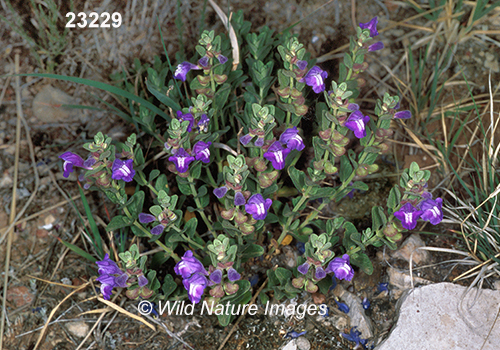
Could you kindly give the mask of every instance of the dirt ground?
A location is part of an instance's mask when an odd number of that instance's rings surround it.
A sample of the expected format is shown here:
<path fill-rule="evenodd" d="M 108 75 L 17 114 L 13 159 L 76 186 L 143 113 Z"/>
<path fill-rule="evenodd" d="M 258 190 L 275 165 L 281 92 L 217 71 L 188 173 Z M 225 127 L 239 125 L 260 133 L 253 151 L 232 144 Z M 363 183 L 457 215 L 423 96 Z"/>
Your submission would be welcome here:
<path fill-rule="evenodd" d="M 59 240 L 65 240 L 85 249 L 89 243 L 83 238 L 81 220 L 68 202 L 72 197 L 80 213 L 84 212 L 75 182 L 63 178 L 59 154 L 77 148 L 99 131 L 122 140 L 133 129 L 106 107 L 99 99 L 120 107 L 113 97 L 97 90 L 66 82 L 30 77 L 21 77 L 22 105 L 34 149 L 35 163 L 31 160 L 29 144 L 25 134 L 21 137 L 17 205 L 18 213 L 36 189 L 36 195 L 16 225 L 13 235 L 7 292 L 5 349 L 33 350 L 47 319 L 51 320 L 37 349 L 188 349 L 156 323 L 156 331 L 97 300 L 99 289 L 90 281 L 97 273 L 95 266 L 67 249 Z M 369 60 L 370 67 L 366 75 L 367 84 L 361 94 L 369 109 L 374 99 L 389 90 L 400 91 L 405 98 L 402 106 L 407 109 L 412 98 L 411 93 L 390 76 L 394 74 L 407 84 L 410 79 L 404 55 L 409 46 L 425 47 L 430 31 L 444 30 L 439 22 L 432 23 L 422 17 L 407 21 L 407 25 L 395 24 L 416 15 L 416 11 L 403 1 L 341 0 L 286 0 L 266 1 L 239 0 L 219 3 L 224 11 L 244 10 L 246 20 L 251 21 L 253 32 L 265 24 L 279 33 L 300 20 L 292 29 L 323 68 L 335 77 L 340 56 L 335 50 L 348 42 L 355 23 L 368 21 L 374 16 L 380 17 L 379 29 L 388 28 L 379 35 L 386 48 Z M 178 1 L 166 1 L 74 0 L 75 12 L 119 12 L 124 20 L 120 27 L 106 29 L 70 28 L 63 52 L 55 58 L 55 73 L 111 83 L 110 75 L 122 70 L 129 71 L 135 60 L 152 63 L 154 55 L 164 56 L 156 18 L 160 22 L 166 48 L 173 62 L 178 51 L 190 56 L 202 27 L 220 32 L 225 30 L 210 4 L 204 1 Z M 20 54 L 20 73 L 46 72 L 47 54 L 38 49 L 44 67 L 30 48 L 30 43 L 5 22 L 0 21 L 0 263 L 4 266 L 7 249 L 4 233 L 9 221 L 14 169 L 16 114 L 15 80 L 10 76 L 14 71 L 14 54 Z M 284 336 L 289 332 L 306 330 L 306 344 L 296 344 L 299 349 L 352 349 L 354 344 L 344 339 L 339 333 L 349 331 L 349 318 L 337 310 L 331 291 L 326 300 L 331 310 L 329 317 L 300 319 L 258 315 L 244 318 L 235 328 L 223 349 L 279 349 L 291 341 Z M 373 301 L 367 314 L 374 324 L 374 344 L 380 342 L 392 327 L 397 292 L 379 293 L 380 282 L 389 282 L 388 268 L 407 271 L 409 265 L 385 251 L 372 249 L 369 253 L 376 263 L 372 277 L 359 273 L 353 282 L 341 285 L 349 291 Z M 495 86 L 500 80 L 499 34 L 480 34 L 461 40 L 442 78 L 452 78 L 462 69 L 476 94 L 486 94 L 489 71 Z M 195 349 L 217 349 L 234 326 L 220 327 L 215 317 L 196 318 L 176 317 L 160 318 L 167 329 Z M 403 146 L 395 148 L 395 154 L 385 159 L 391 166 L 417 162 L 424 167 L 436 163 L 421 149 L 406 145 L 413 140 L 401 127 L 395 137 Z M 442 223 L 439 227 L 420 227 L 425 244 L 431 246 L 466 250 L 464 243 L 450 231 L 457 226 Z M 12 1 L 14 10 L 18 13 L 21 26 L 36 43 L 43 41 L 30 1 Z M 434 282 L 451 281 L 468 267 L 443 264 L 418 271 L 419 277 Z M 102 229 L 116 209 L 98 193 L 86 193 L 97 222 Z M 428 135 L 436 129 L 423 123 L 427 114 L 425 105 L 409 124 L 417 134 Z M 442 98 L 442 103 L 466 98 L 468 93 L 463 84 L 449 85 Z M 427 62 L 430 68 L 449 43 L 437 34 Z M 478 27 L 483 31 L 500 30 L 499 10 L 494 10 Z M 374 192 L 355 195 L 354 200 L 372 205 L 382 196 L 376 184 Z M 136 303 L 120 296 L 113 302 L 137 316 Z M 62 100 L 72 104 L 86 105 L 97 109 L 67 110 L 52 102 Z M 4 0 L 0 0 L 0 14 L 12 22 L 16 18 Z M 450 254 L 431 254 L 430 262 L 437 263 L 455 258 Z M 59 25 L 64 27 L 69 4 L 60 7 Z M 439 167 L 434 167 L 436 174 L 432 181 L 435 186 L 445 177 Z M 345 203 L 340 203 L 333 212 L 352 211 Z M 179 11 L 184 31 L 179 35 L 176 24 Z M 33 166 L 38 170 L 39 184 Z"/>

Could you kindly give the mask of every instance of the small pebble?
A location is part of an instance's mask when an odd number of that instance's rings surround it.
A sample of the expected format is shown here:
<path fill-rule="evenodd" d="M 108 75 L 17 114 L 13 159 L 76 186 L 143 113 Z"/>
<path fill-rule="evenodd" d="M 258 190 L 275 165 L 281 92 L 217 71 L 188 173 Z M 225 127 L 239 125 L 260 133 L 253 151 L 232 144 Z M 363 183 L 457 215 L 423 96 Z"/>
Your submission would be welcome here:
<path fill-rule="evenodd" d="M 301 350 L 310 350 L 311 346 L 311 345 L 308 339 L 304 337 L 300 337 L 296 339 L 296 344 L 298 349 Z"/>

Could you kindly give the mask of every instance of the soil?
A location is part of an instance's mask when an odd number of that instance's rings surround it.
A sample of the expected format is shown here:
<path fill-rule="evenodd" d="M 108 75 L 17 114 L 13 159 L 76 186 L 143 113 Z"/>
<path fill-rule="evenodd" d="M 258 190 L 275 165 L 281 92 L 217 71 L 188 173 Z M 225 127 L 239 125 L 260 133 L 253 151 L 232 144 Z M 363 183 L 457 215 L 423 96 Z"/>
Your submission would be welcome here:
<path fill-rule="evenodd" d="M 7 292 L 5 349 L 33 350 L 41 331 L 53 309 L 55 314 L 38 349 L 187 349 L 158 325 L 155 332 L 140 322 L 110 308 L 96 299 L 99 289 L 89 282 L 97 273 L 94 265 L 68 250 L 59 240 L 68 241 L 88 251 L 89 243 L 84 239 L 82 223 L 66 197 L 74 197 L 77 211 L 84 212 L 78 193 L 77 183 L 63 178 L 58 154 L 81 147 L 84 141 L 100 131 L 120 140 L 133 129 L 101 103 L 100 99 L 119 107 L 119 103 L 101 91 L 67 82 L 22 76 L 22 104 L 25 117 L 29 125 L 40 181 L 36 196 L 14 229 Z M 180 9 L 175 1 L 110 1 L 76 0 L 74 11 L 121 13 L 124 23 L 116 29 L 69 29 L 67 35 L 68 43 L 62 54 L 55 57 L 54 73 L 111 83 L 110 74 L 124 70 L 129 71 L 135 60 L 152 63 L 154 55 L 164 56 L 156 17 L 158 17 L 167 50 L 172 61 L 177 51 L 179 60 L 192 54 L 201 28 L 224 32 L 224 28 L 211 6 L 205 1 L 179 1 Z M 380 18 L 379 29 L 417 14 L 406 2 L 359 0 L 352 1 L 300 0 L 253 1 L 239 0 L 220 7 L 225 11 L 244 10 L 245 19 L 251 21 L 253 31 L 266 24 L 278 33 L 291 28 L 323 68 L 335 77 L 340 56 L 334 50 L 348 42 L 348 36 L 354 34 L 350 6 L 355 5 L 356 22 L 366 22 L 376 15 Z M 290 344 L 289 331 L 308 332 L 296 341 L 301 349 L 334 349 L 353 349 L 354 345 L 339 334 L 350 330 L 349 317 L 338 310 L 331 291 L 324 302 L 330 307 L 329 317 L 270 317 L 261 313 L 243 318 L 236 326 L 220 327 L 215 316 L 192 318 L 181 316 L 161 317 L 161 321 L 194 349 L 218 349 L 231 330 L 236 327 L 223 349 L 277 349 Z M 15 53 L 20 53 L 20 73 L 44 72 L 48 67 L 47 54 L 38 48 L 39 62 L 29 41 L 2 20 L 0 26 L 1 67 L 0 94 L 0 238 L 9 222 L 14 166 L 16 110 L 13 73 Z M 362 95 L 365 109 L 370 112 L 375 98 L 401 85 L 389 77 L 385 65 L 407 85 L 406 65 L 396 67 L 410 45 L 421 46 L 413 53 L 418 56 L 425 47 L 421 42 L 429 33 L 414 26 L 436 29 L 437 24 L 421 17 L 382 32 L 379 39 L 386 45 L 378 57 L 371 59 Z M 397 259 L 382 248 L 370 248 L 369 254 L 376 268 L 371 277 L 357 270 L 353 283 L 342 282 L 342 287 L 362 298 L 367 297 L 372 303 L 367 315 L 374 323 L 373 344 L 381 341 L 392 327 L 398 293 L 393 285 L 388 292 L 379 292 L 380 283 L 389 281 L 388 268 L 408 271 L 408 263 Z M 428 155 L 418 147 L 394 145 L 394 156 L 387 156 L 380 177 L 370 180 L 370 190 L 332 205 L 324 216 L 349 215 L 360 228 L 370 222 L 370 207 L 383 203 L 396 178 L 396 169 L 410 160 L 428 166 Z M 475 93 L 486 93 L 489 69 L 492 81 L 500 81 L 498 36 L 479 34 L 476 38 L 462 37 L 440 82 L 462 70 Z M 16 12 L 22 27 L 35 43 L 44 43 L 31 2 L 12 1 L 14 13 L 0 0 L 0 15 L 14 22 Z M 430 253 L 433 266 L 416 271 L 419 277 L 432 282 L 450 281 L 467 270 L 467 266 L 438 263 L 458 258 L 448 253 Z M 453 233 L 457 228 L 449 223 L 433 227 L 417 227 L 427 246 L 467 250 L 460 236 Z M 17 203 L 18 210 L 26 203 L 36 185 L 28 144 L 24 134 L 21 141 Z M 49 83 L 55 88 L 55 101 L 66 93 L 73 103 L 97 108 L 77 111 L 67 110 L 55 103 L 37 115 L 34 99 Z M 418 135 L 444 138 L 441 126 L 422 122 L 427 116 L 428 105 L 424 105 L 407 125 Z M 117 210 L 98 193 L 86 193 L 94 215 L 101 228 Z M 448 44 L 442 36 L 438 36 L 426 62 L 426 73 L 431 72 L 438 56 Z M 460 91 L 452 85 L 443 92 L 442 103 L 466 99 L 468 94 L 462 83 Z M 499 10 L 493 10 L 481 23 L 480 30 L 500 30 Z M 121 296 L 113 301 L 132 314 L 137 314 L 136 303 Z M 272 261 L 282 262 L 291 256 L 296 258 L 296 249 L 293 244 Z M 394 139 L 408 143 L 412 138 L 400 127 Z M 71 9 L 61 5 L 59 25 L 64 31 L 65 15 Z M 437 185 L 446 175 L 440 167 L 431 183 Z M 3 267 L 7 250 L 6 244 L 0 244 L 0 261 Z M 253 269 L 249 265 L 248 274 L 270 268 L 262 264 Z M 311 296 L 303 294 L 296 302 L 313 303 Z M 405 92 L 403 105 L 406 109 L 412 100 L 411 94 Z M 182 34 L 176 19 L 179 11 L 182 22 Z"/>

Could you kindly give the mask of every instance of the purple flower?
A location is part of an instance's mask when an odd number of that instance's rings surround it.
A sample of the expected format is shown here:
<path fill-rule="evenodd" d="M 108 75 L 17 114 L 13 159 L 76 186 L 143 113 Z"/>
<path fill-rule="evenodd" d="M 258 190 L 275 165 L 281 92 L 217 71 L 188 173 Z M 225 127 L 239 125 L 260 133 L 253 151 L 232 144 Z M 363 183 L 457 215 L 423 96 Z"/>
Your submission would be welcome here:
<path fill-rule="evenodd" d="M 234 282 L 240 279 L 241 277 L 241 275 L 233 268 L 229 268 L 228 273 L 227 271 L 228 279 L 232 282 Z"/>
<path fill-rule="evenodd" d="M 195 157 L 196 160 L 200 160 L 204 163 L 209 163 L 210 161 L 210 152 L 209 148 L 212 143 L 210 141 L 206 143 L 202 141 L 198 141 L 194 146 L 193 149 L 193 153 Z"/>
<path fill-rule="evenodd" d="M 295 150 L 302 151 L 305 147 L 304 143 L 302 139 L 298 134 L 297 126 L 286 130 L 282 133 L 280 137 L 280 141 L 282 144 L 286 144 L 287 148 L 291 150 Z"/>
<path fill-rule="evenodd" d="M 177 275 L 181 275 L 183 279 L 189 278 L 193 274 L 198 273 L 202 273 L 208 275 L 202 263 L 197 259 L 193 256 L 193 252 L 190 250 L 188 250 L 177 264 L 175 265 L 174 270 Z"/>
<path fill-rule="evenodd" d="M 264 144 L 264 137 L 262 136 L 258 136 L 257 139 L 254 144 L 257 147 L 262 147 Z"/>
<path fill-rule="evenodd" d="M 122 273 L 121 275 L 115 276 L 115 286 L 122 288 L 128 288 L 127 281 L 129 277 L 127 273 Z"/>
<path fill-rule="evenodd" d="M 197 124 L 200 133 L 201 132 L 205 132 L 208 130 L 208 126 L 210 121 L 210 118 L 205 114 L 203 114 Z"/>
<path fill-rule="evenodd" d="M 148 282 L 147 278 L 143 275 L 141 274 L 138 278 L 138 284 L 140 288 L 141 286 L 141 288 L 147 285 L 148 283 Z"/>
<path fill-rule="evenodd" d="M 220 64 L 225 64 L 228 60 L 228 58 L 221 54 L 220 53 L 217 57 L 218 60 Z"/>
<path fill-rule="evenodd" d="M 216 269 L 215 271 L 210 274 L 210 279 L 214 284 L 218 284 L 221 283 L 222 279 L 222 271 L 220 269 Z"/>
<path fill-rule="evenodd" d="M 174 78 L 182 81 L 186 81 L 186 76 L 189 71 L 195 69 L 202 69 L 197 65 L 193 64 L 189 62 L 183 62 L 177 66 L 176 70 L 174 73 Z"/>
<path fill-rule="evenodd" d="M 383 293 L 381 292 L 388 291 L 388 286 L 389 284 L 387 282 L 383 283 L 382 282 L 380 283 L 379 284 L 377 288 L 378 292 Z"/>
<path fill-rule="evenodd" d="M 98 273 L 101 275 L 123 274 L 123 271 L 119 268 L 115 262 L 110 259 L 108 254 L 105 254 L 104 260 L 95 262 L 98 266 Z"/>
<path fill-rule="evenodd" d="M 164 231 L 165 227 L 164 225 L 160 224 L 152 228 L 150 231 L 152 235 L 159 235 Z"/>
<path fill-rule="evenodd" d="M 150 214 L 144 213 L 139 213 L 139 222 L 142 223 L 148 223 L 152 222 L 156 220 L 156 217 Z"/>
<path fill-rule="evenodd" d="M 206 67 L 208 66 L 209 62 L 209 58 L 206 56 L 202 56 L 204 57 L 200 58 L 198 62 L 200 66 L 207 68 Z"/>
<path fill-rule="evenodd" d="M 353 112 L 359 110 L 359 105 L 355 103 L 349 103 L 349 106 L 348 104 L 347 109 Z"/>
<path fill-rule="evenodd" d="M 290 149 L 286 148 L 283 147 L 280 142 L 276 141 L 269 147 L 268 151 L 264 153 L 264 158 L 265 158 L 271 162 L 273 166 L 276 170 L 280 170 L 284 169 L 286 156 L 290 153 Z"/>
<path fill-rule="evenodd" d="M 340 311 L 341 311 L 347 314 L 350 310 L 347 304 L 340 302 L 338 302 L 335 298 L 334 300 L 338 307 Z"/>
<path fill-rule="evenodd" d="M 349 341 L 355 342 L 356 344 L 355 348 L 356 347 L 357 347 L 361 344 L 364 349 L 367 341 L 366 339 L 362 339 L 360 338 L 361 332 L 355 329 L 355 327 L 354 327 L 350 329 L 350 334 L 342 333 L 341 334 L 343 337 Z"/>
<path fill-rule="evenodd" d="M 95 280 L 101 283 L 100 289 L 103 296 L 105 300 L 110 300 L 111 294 L 112 294 L 112 290 L 116 285 L 115 281 L 115 277 L 114 277 L 110 275 L 103 275 L 99 277 Z"/>
<path fill-rule="evenodd" d="M 240 143 L 244 145 L 245 146 L 251 141 L 254 136 L 250 135 L 251 134 L 247 134 L 243 136 L 240 139 Z"/>
<path fill-rule="evenodd" d="M 429 221 L 433 225 L 439 224 L 443 220 L 442 203 L 442 198 L 437 198 L 436 200 L 428 199 L 420 203 L 420 208 L 423 212 L 421 216 L 422 220 Z"/>
<path fill-rule="evenodd" d="M 64 173 L 63 175 L 66 179 L 72 171 L 73 173 L 73 166 L 84 168 L 88 170 L 92 169 L 91 167 L 84 163 L 83 159 L 78 155 L 71 152 L 66 152 L 61 155 L 58 157 L 64 160 L 64 163 L 63 165 Z"/>
<path fill-rule="evenodd" d="M 185 173 L 188 169 L 190 163 L 195 160 L 195 158 L 189 155 L 183 148 L 179 148 L 175 154 L 175 155 L 168 158 L 169 161 L 174 162 L 176 167 L 177 171 L 181 173 Z"/>
<path fill-rule="evenodd" d="M 407 110 L 403 110 L 405 111 L 401 111 L 394 114 L 394 118 L 397 119 L 407 119 L 411 118 L 411 112 Z"/>
<path fill-rule="evenodd" d="M 321 266 L 317 266 L 315 272 L 315 278 L 316 280 L 320 280 L 326 277 L 326 273 L 324 269 Z"/>
<path fill-rule="evenodd" d="M 224 197 L 228 190 L 229 189 L 225 186 L 221 186 L 223 187 L 215 188 L 213 191 L 214 195 L 219 199 Z"/>
<path fill-rule="evenodd" d="M 376 27 L 378 23 L 378 19 L 379 18 L 375 17 L 373 19 L 366 23 L 360 23 L 359 26 L 362 29 L 369 29 L 370 31 L 370 37 L 372 37 L 372 38 L 378 35 L 379 34 Z"/>
<path fill-rule="evenodd" d="M 369 116 L 363 116 L 363 114 L 358 110 L 356 110 L 350 115 L 345 124 L 346 127 L 353 131 L 356 137 L 360 139 L 366 136 L 366 125 L 370 119 Z"/>
<path fill-rule="evenodd" d="M 328 76 L 327 72 L 322 70 L 322 69 L 317 66 L 313 66 L 308 72 L 301 80 L 301 82 L 305 82 L 307 85 L 312 87 L 315 93 L 319 93 L 325 90 L 325 85 L 324 81 Z"/>
<path fill-rule="evenodd" d="M 205 288 L 208 282 L 206 277 L 199 273 L 195 273 L 189 278 L 183 280 L 183 284 L 188 293 L 189 298 L 192 303 L 196 303 L 200 302 L 202 296 Z"/>
<path fill-rule="evenodd" d="M 242 192 L 239 191 L 235 193 L 234 201 L 234 205 L 236 206 L 240 206 L 245 204 L 246 202 L 246 200 Z"/>
<path fill-rule="evenodd" d="M 306 275 L 309 269 L 310 265 L 308 262 L 303 263 L 302 265 L 298 266 L 297 270 L 301 273 L 301 274 Z"/>
<path fill-rule="evenodd" d="M 119 159 L 115 159 L 112 166 L 112 179 L 117 180 L 122 180 L 126 182 L 130 182 L 132 181 L 134 176 L 135 176 L 135 171 L 133 168 L 133 161 L 134 160 L 130 159 L 123 161 Z"/>
<path fill-rule="evenodd" d="M 362 301 L 362 305 L 363 309 L 367 310 L 370 306 L 370 303 L 367 297 L 365 297 Z"/>
<path fill-rule="evenodd" d="M 349 254 L 345 254 L 340 258 L 336 258 L 331 261 L 328 266 L 326 270 L 327 273 L 332 272 L 334 273 L 336 278 L 340 280 L 344 279 L 348 281 L 351 281 L 354 275 L 354 271 L 352 267 L 349 262 Z"/>
<path fill-rule="evenodd" d="M 182 111 L 177 111 L 177 120 L 178 118 L 181 122 L 184 121 L 189 121 L 188 127 L 187 128 L 187 132 L 191 132 L 194 124 L 194 118 L 192 114 L 190 113 L 183 114 Z"/>
<path fill-rule="evenodd" d="M 248 200 L 248 204 L 245 205 L 246 212 L 252 215 L 253 219 L 258 220 L 263 220 L 266 218 L 268 210 L 272 204 L 272 200 L 268 199 L 264 200 L 263 196 L 260 194 L 255 194 Z"/>
<path fill-rule="evenodd" d="M 371 52 L 380 50 L 384 48 L 384 46 L 383 42 L 379 41 L 369 46 L 368 51 Z"/>
<path fill-rule="evenodd" d="M 399 219 L 402 223 L 402 225 L 405 229 L 410 230 L 414 229 L 416 226 L 418 218 L 422 215 L 423 211 L 416 209 L 411 203 L 407 203 L 401 207 L 400 210 L 394 213 L 394 216 Z"/>
<path fill-rule="evenodd" d="M 299 60 L 295 63 L 300 70 L 304 70 L 307 66 L 307 61 L 303 60 Z"/>

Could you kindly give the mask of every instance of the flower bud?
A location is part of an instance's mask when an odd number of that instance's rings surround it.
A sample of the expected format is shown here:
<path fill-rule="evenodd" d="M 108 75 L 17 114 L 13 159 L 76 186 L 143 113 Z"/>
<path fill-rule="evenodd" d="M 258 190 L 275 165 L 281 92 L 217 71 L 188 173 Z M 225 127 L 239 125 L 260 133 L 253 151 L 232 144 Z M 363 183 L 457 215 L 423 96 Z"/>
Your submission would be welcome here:
<path fill-rule="evenodd" d="M 214 79 L 217 83 L 218 84 L 222 84 L 226 81 L 228 77 L 225 74 L 221 75 L 214 74 Z"/>
<path fill-rule="evenodd" d="M 305 281 L 305 278 L 303 277 L 298 277 L 300 278 L 296 278 L 292 279 L 292 283 L 293 287 L 300 289 L 302 289 L 304 285 Z"/>
<path fill-rule="evenodd" d="M 142 287 L 140 292 L 140 296 L 145 299 L 148 299 L 152 297 L 154 293 L 153 291 L 146 287 Z"/>
<path fill-rule="evenodd" d="M 241 225 L 238 226 L 243 234 L 247 235 L 253 233 L 255 229 L 254 226 L 253 226 L 249 224 L 245 223 Z"/>
<path fill-rule="evenodd" d="M 243 224 L 248 221 L 248 217 L 239 210 L 235 210 L 235 214 L 234 219 L 237 224 Z"/>
<path fill-rule="evenodd" d="M 225 293 L 223 287 L 220 285 L 216 285 L 214 288 L 210 289 L 209 293 L 212 297 L 217 298 L 221 298 L 225 296 Z"/>
<path fill-rule="evenodd" d="M 224 219 L 228 220 L 232 220 L 234 216 L 235 212 L 235 208 L 230 208 L 232 209 L 226 210 L 221 211 L 221 215 Z"/>
<path fill-rule="evenodd" d="M 254 167 L 256 171 L 261 172 L 263 172 L 268 169 L 267 168 L 266 162 L 262 159 L 257 159 L 254 164 Z"/>
<path fill-rule="evenodd" d="M 295 114 L 299 116 L 303 116 L 307 113 L 308 109 L 309 108 L 305 105 L 301 105 L 299 106 L 295 106 Z"/>
<path fill-rule="evenodd" d="M 208 86 L 210 82 L 210 76 L 206 75 L 208 76 L 203 75 L 199 75 L 195 78 L 197 78 L 199 82 L 202 86 Z"/>
<path fill-rule="evenodd" d="M 358 175 L 360 177 L 364 177 L 368 175 L 368 173 L 367 166 L 363 164 L 359 164 L 358 168 L 356 170 L 356 175 Z"/>
<path fill-rule="evenodd" d="M 323 171 L 324 169 L 324 161 L 322 160 L 318 160 L 320 161 L 314 161 L 313 164 L 314 169 L 318 171 Z"/>
<path fill-rule="evenodd" d="M 129 299 L 136 300 L 139 296 L 140 288 L 137 288 L 133 289 L 128 289 L 125 293 L 125 294 Z"/>
<path fill-rule="evenodd" d="M 228 282 L 224 284 L 224 287 L 226 294 L 231 295 L 237 292 L 239 288 L 239 285 L 235 283 L 232 283 Z"/>
<path fill-rule="evenodd" d="M 310 293 L 314 293 L 318 290 L 318 286 L 314 284 L 311 280 L 307 280 L 305 286 L 306 291 L 308 291 Z"/>
<path fill-rule="evenodd" d="M 319 132 L 319 136 L 322 140 L 327 141 L 331 138 L 332 134 L 332 130 L 330 128 Z"/>
<path fill-rule="evenodd" d="M 324 169 L 325 173 L 329 174 L 330 175 L 337 173 L 338 169 L 329 161 L 325 161 L 323 165 L 324 165 Z"/>

